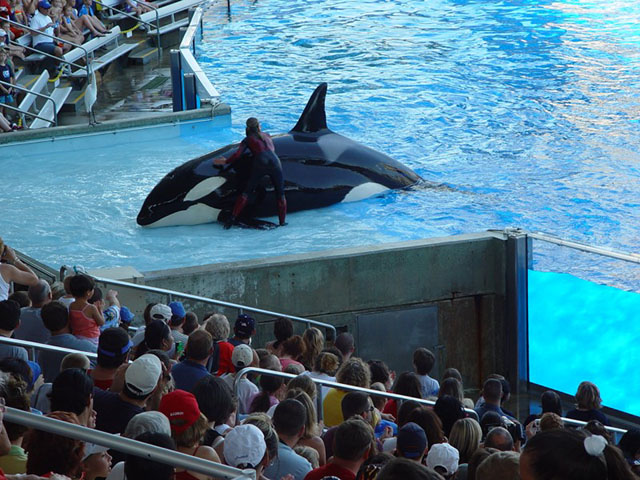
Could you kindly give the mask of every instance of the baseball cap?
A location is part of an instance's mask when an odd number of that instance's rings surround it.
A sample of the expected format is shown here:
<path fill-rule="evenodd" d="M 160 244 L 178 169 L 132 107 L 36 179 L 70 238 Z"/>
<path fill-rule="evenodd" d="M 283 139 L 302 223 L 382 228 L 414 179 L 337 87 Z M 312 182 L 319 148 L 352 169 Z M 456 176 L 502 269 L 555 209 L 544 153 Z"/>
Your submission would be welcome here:
<path fill-rule="evenodd" d="M 242 368 L 250 366 L 253 360 L 253 352 L 252 348 L 245 344 L 241 344 L 236 346 L 233 350 L 231 358 L 232 362 L 235 367 Z"/>
<path fill-rule="evenodd" d="M 243 338 L 247 338 L 252 336 L 255 329 L 255 319 L 245 314 L 240 314 L 236 320 L 234 329 L 236 334 Z"/>
<path fill-rule="evenodd" d="M 176 301 L 172 301 L 174 302 L 170 302 L 168 306 L 170 307 L 173 316 L 177 316 L 181 318 L 185 316 L 186 312 L 182 303 L 183 302 Z"/>
<path fill-rule="evenodd" d="M 122 322 L 127 324 L 131 323 L 131 322 L 135 316 L 130 310 L 128 307 L 124 306 L 123 305 L 120 309 L 120 318 Z"/>
<path fill-rule="evenodd" d="M 264 457 L 266 450 L 266 443 L 262 431 L 254 425 L 250 424 L 244 424 L 235 427 L 226 434 L 224 444 L 224 456 L 227 464 L 234 467 L 242 466 L 255 469 L 260 463 Z"/>
<path fill-rule="evenodd" d="M 175 390 L 167 394 L 162 397 L 158 410 L 164 414 L 169 420 L 172 432 L 178 434 L 182 433 L 190 427 L 200 418 L 201 414 L 197 401 L 194 395 L 184 390 Z"/>
<path fill-rule="evenodd" d="M 172 312 L 171 308 L 164 304 L 158 304 L 154 305 L 151 309 L 149 313 L 151 319 L 157 320 L 161 320 L 165 322 L 169 322 L 171 320 Z"/>
<path fill-rule="evenodd" d="M 423 428 L 413 422 L 408 422 L 398 430 L 396 448 L 402 457 L 413 459 L 421 457 L 424 453 L 428 445 L 427 438 Z"/>
<path fill-rule="evenodd" d="M 28 360 L 27 362 L 32 372 L 32 379 L 29 385 L 28 384 L 28 389 L 29 391 L 33 389 L 38 379 L 42 374 L 42 370 L 39 364 L 36 362 Z"/>
<path fill-rule="evenodd" d="M 51 8 L 51 4 L 46 0 L 40 0 L 38 3 L 38 8 L 48 9 Z"/>
<path fill-rule="evenodd" d="M 439 443 L 430 447 L 427 457 L 427 467 L 434 469 L 441 466 L 446 472 L 447 476 L 454 474 L 458 470 L 459 454 L 458 450 L 454 447 L 447 443 Z"/>
<path fill-rule="evenodd" d="M 85 442 L 85 447 L 84 454 L 82 460 L 83 461 L 85 460 L 92 455 L 99 453 L 108 451 L 110 449 L 107 447 L 88 442 Z"/>
<path fill-rule="evenodd" d="M 158 357 L 152 354 L 144 354 L 130 364 L 125 373 L 125 385 L 130 392 L 137 396 L 142 397 L 149 395 L 155 389 L 162 371 L 162 365 Z"/>
<path fill-rule="evenodd" d="M 112 358 L 121 356 L 128 352 L 133 345 L 126 331 L 118 327 L 110 327 L 103 331 L 99 337 L 97 353 Z"/>

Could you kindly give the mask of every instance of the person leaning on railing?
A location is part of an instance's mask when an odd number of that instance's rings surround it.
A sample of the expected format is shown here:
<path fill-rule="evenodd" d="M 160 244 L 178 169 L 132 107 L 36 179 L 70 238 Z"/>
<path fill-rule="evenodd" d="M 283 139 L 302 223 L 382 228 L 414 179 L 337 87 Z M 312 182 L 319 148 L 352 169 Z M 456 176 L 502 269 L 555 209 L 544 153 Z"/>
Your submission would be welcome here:
<path fill-rule="evenodd" d="M 38 278 L 32 270 L 19 259 L 11 247 L 4 243 L 2 239 L 0 238 L 0 272 L 0 301 L 8 299 L 11 282 L 27 286 L 35 285 L 38 281 Z"/>

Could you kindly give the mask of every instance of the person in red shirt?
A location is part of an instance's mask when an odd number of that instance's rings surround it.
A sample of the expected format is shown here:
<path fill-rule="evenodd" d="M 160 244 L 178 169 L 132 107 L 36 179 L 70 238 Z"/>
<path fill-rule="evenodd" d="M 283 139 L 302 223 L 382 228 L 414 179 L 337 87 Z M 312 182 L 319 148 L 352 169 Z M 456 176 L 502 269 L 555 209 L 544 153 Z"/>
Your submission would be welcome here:
<path fill-rule="evenodd" d="M 368 458 L 370 454 L 375 453 L 375 443 L 373 430 L 363 419 L 356 417 L 352 417 L 338 426 L 335 432 L 334 439 L 334 456 L 332 460 L 323 466 L 315 469 L 310 472 L 305 476 L 304 480 L 320 480 L 325 477 L 330 476 L 334 476 L 342 480 L 355 480 L 358 471 L 363 462 Z"/>
<path fill-rule="evenodd" d="M 287 206 L 284 190 L 284 181 L 280 159 L 276 154 L 273 142 L 269 134 L 261 131 L 260 124 L 257 118 L 252 117 L 246 120 L 246 136 L 242 141 L 239 147 L 228 159 L 223 156 L 213 159 L 213 165 L 223 165 L 232 163 L 241 157 L 248 148 L 253 156 L 253 160 L 250 177 L 241 195 L 237 200 L 233 208 L 231 217 L 225 225 L 225 229 L 230 228 L 247 204 L 250 195 L 264 176 L 269 176 L 276 193 L 279 221 L 280 226 L 285 225 Z"/>

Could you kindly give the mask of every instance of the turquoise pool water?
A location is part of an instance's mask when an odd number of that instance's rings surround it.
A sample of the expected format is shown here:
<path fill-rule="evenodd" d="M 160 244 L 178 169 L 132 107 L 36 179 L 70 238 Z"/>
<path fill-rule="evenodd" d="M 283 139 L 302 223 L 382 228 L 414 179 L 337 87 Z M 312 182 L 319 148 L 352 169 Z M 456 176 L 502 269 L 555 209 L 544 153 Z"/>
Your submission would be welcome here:
<path fill-rule="evenodd" d="M 640 7 L 634 1 L 538 1 L 492 2 L 450 0 L 433 2 L 364 0 L 360 2 L 298 0 L 255 2 L 233 1 L 231 19 L 222 3 L 207 12 L 205 39 L 198 52 L 204 68 L 233 110 L 233 117 L 209 123 L 37 144 L 21 150 L 3 146 L 2 236 L 30 254 L 52 264 L 69 263 L 97 266 L 130 265 L 146 270 L 436 236 L 514 226 L 545 231 L 599 245 L 638 251 L 639 161 L 637 127 L 639 72 Z M 244 118 L 257 114 L 272 134 L 291 129 L 315 85 L 328 81 L 327 111 L 329 127 L 385 153 L 412 167 L 427 180 L 424 186 L 359 202 L 291 215 L 289 227 L 268 232 L 224 231 L 217 225 L 144 230 L 135 225 L 135 216 L 148 191 L 173 167 L 200 153 L 241 138 Z"/>

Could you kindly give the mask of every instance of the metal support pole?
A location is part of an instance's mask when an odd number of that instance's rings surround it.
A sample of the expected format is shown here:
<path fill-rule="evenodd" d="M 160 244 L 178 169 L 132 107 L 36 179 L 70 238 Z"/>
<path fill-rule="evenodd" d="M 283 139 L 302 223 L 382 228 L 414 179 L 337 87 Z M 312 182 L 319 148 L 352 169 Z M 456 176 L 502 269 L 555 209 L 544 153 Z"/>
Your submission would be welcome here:
<path fill-rule="evenodd" d="M 184 93 L 183 78 L 181 64 L 180 51 L 173 48 L 170 52 L 172 88 L 173 108 L 173 112 L 184 111 L 184 104 L 183 99 Z"/>

